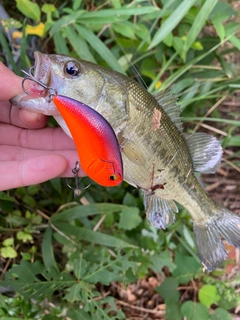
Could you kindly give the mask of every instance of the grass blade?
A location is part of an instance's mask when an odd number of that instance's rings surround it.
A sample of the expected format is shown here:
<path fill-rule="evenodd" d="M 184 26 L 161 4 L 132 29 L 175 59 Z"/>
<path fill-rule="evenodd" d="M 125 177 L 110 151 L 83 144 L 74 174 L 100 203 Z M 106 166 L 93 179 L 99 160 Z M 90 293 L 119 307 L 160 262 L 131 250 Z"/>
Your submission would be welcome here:
<path fill-rule="evenodd" d="M 78 32 L 89 44 L 102 58 L 111 68 L 119 72 L 123 73 L 123 71 L 114 55 L 112 53 L 100 39 L 90 30 L 82 26 L 75 24 L 75 28 Z"/>
<path fill-rule="evenodd" d="M 74 49 L 79 57 L 82 59 L 96 63 L 96 61 L 89 49 L 88 45 L 84 39 L 79 35 L 75 32 L 71 26 L 68 26 L 64 28 L 67 37 L 71 45 Z"/>
<path fill-rule="evenodd" d="M 227 124 L 228 124 L 240 127 L 240 121 L 234 120 L 225 119 L 219 118 L 212 118 L 196 117 L 183 117 L 183 121 L 185 122 L 192 121 L 199 121 L 197 120 L 203 121 L 220 122 Z"/>
<path fill-rule="evenodd" d="M 58 269 L 55 259 L 53 250 L 52 239 L 52 230 L 50 226 L 46 229 L 43 239 L 42 244 L 42 256 L 44 264 L 47 270 L 50 270 L 51 268 L 52 267 L 56 267 L 54 268 Z"/>
<path fill-rule="evenodd" d="M 73 235 L 77 240 L 82 240 L 87 241 L 101 245 L 107 246 L 108 247 L 121 248 L 125 248 L 130 247 L 135 248 L 137 247 L 119 238 L 114 237 L 107 234 L 106 234 L 81 227 L 76 226 L 64 223 L 65 222 L 55 222 L 54 225 L 56 228 L 66 235 L 71 238 L 72 238 Z"/>
<path fill-rule="evenodd" d="M 195 41 L 199 33 L 202 29 L 208 17 L 217 3 L 219 1 L 217 0 L 206 0 L 196 17 L 191 27 L 187 36 L 187 38 L 184 44 L 182 56 L 185 62 L 187 52 L 191 46 Z"/>
<path fill-rule="evenodd" d="M 224 41 L 220 42 L 209 50 L 201 55 L 192 60 L 188 63 L 182 67 L 177 71 L 169 77 L 166 80 L 162 85 L 161 88 L 163 90 L 167 89 L 169 87 L 176 81 L 185 73 L 190 69 L 197 63 L 203 59 L 210 54 L 210 53 L 215 51 L 216 50 L 232 37 L 232 35 L 229 35 Z"/>
<path fill-rule="evenodd" d="M 148 49 L 152 49 L 153 47 L 157 45 L 175 28 L 183 18 L 196 1 L 197 0 L 184 0 L 175 10 L 161 26 L 154 36 L 152 41 L 149 46 Z"/>
<path fill-rule="evenodd" d="M 88 19 L 90 18 L 94 20 L 96 18 L 116 17 L 121 18 L 121 16 L 129 16 L 134 15 L 134 16 L 147 14 L 152 13 L 157 11 L 161 11 L 159 9 L 153 6 L 147 6 L 143 7 L 134 7 L 130 8 L 128 7 L 116 9 L 105 9 L 97 11 L 87 12 L 85 12 L 81 19 Z"/>
<path fill-rule="evenodd" d="M 55 52 L 57 52 L 59 54 L 64 54 L 69 55 L 69 51 L 64 38 L 62 35 L 61 31 L 60 31 L 53 33 L 53 39 L 55 46 Z"/>
<path fill-rule="evenodd" d="M 12 53 L 10 49 L 7 41 L 5 37 L 1 25 L 0 28 L 0 43 L 4 52 L 5 52 L 6 56 L 8 60 L 8 62 L 11 66 L 13 71 L 17 74 L 19 74 L 19 72 L 16 64 L 13 58 Z"/>

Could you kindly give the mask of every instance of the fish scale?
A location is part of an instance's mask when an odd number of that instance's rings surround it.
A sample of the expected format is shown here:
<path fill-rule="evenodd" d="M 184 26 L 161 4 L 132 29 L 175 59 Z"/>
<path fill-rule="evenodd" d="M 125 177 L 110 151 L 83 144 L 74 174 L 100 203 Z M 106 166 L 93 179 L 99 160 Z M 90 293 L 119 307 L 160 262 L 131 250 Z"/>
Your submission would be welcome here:
<path fill-rule="evenodd" d="M 99 112 L 110 124 L 115 132 L 121 147 L 124 171 L 124 180 L 142 190 L 144 203 L 148 220 L 158 228 L 166 228 L 175 221 L 175 213 L 179 211 L 174 201 L 179 203 L 187 209 L 192 217 L 197 249 L 203 266 L 210 271 L 218 266 L 228 256 L 221 240 L 221 235 L 236 247 L 240 247 L 240 217 L 212 200 L 196 178 L 195 172 L 206 173 L 214 173 L 221 164 L 222 148 L 217 139 L 204 133 L 186 134 L 182 132 L 182 127 L 179 108 L 173 95 L 168 92 L 161 92 L 153 96 L 136 82 L 122 74 L 84 60 L 80 60 L 61 55 L 48 55 L 35 52 L 35 69 L 34 76 L 48 86 L 54 88 L 62 95 L 66 95 L 87 105 Z M 22 108 L 54 116 L 65 132 L 71 136 L 66 124 L 52 104 L 47 101 L 46 97 L 33 97 L 22 94 L 12 99 L 13 104 Z M 74 76 L 68 73 L 69 65 L 74 65 L 76 72 Z"/>

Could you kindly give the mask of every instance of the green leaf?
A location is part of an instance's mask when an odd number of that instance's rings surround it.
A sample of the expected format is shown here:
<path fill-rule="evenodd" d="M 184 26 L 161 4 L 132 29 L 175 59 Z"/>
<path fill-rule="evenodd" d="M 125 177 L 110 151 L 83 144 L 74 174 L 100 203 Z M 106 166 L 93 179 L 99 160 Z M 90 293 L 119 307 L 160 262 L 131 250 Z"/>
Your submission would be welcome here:
<path fill-rule="evenodd" d="M 59 54 L 64 54 L 69 55 L 69 50 L 67 46 L 66 41 L 61 32 L 62 31 L 58 31 L 53 34 L 53 39 L 55 47 L 56 52 Z M 61 185 L 60 178 L 55 178 L 50 181 L 54 189 L 60 193 L 61 195 Z"/>
<path fill-rule="evenodd" d="M 236 38 L 238 37 L 232 36 L 229 40 L 239 51 L 240 49 L 240 39 Z"/>
<path fill-rule="evenodd" d="M 26 26 L 26 20 L 28 19 L 25 19 L 22 28 L 22 33 L 21 44 L 20 61 L 19 69 L 21 70 L 24 69 L 26 70 L 27 69 L 29 60 L 26 51 L 27 43 Z"/>
<path fill-rule="evenodd" d="M 113 54 L 101 40 L 90 30 L 82 26 L 76 24 L 74 27 L 78 32 L 79 35 L 85 39 L 88 43 L 101 57 L 112 69 L 117 71 L 121 73 L 123 73 L 123 71 L 119 65 L 117 60 Z"/>
<path fill-rule="evenodd" d="M 15 62 L 13 58 L 13 56 L 8 43 L 3 32 L 3 30 L 1 26 L 0 27 L 0 43 L 2 47 L 2 49 L 6 55 L 9 60 L 9 66 L 10 64 L 13 70 L 16 74 L 19 74 L 19 71 Z M 1 196 L 3 194 L 2 190 L 1 192 Z"/>
<path fill-rule="evenodd" d="M 3 258 L 16 258 L 17 256 L 17 251 L 13 248 L 9 246 L 8 247 L 4 247 L 0 248 L 0 253 Z"/>
<path fill-rule="evenodd" d="M 214 314 L 212 314 L 210 320 L 232 320 L 232 317 L 225 309 L 221 308 L 217 308 L 214 312 Z"/>
<path fill-rule="evenodd" d="M 208 284 L 203 286 L 202 286 L 199 291 L 198 294 L 199 301 L 206 306 L 209 307 L 214 303 L 215 303 L 220 300 L 221 296 L 218 293 L 218 292 L 217 288 L 213 285 Z"/>
<path fill-rule="evenodd" d="M 69 301 L 72 302 L 77 301 L 81 301 L 82 299 L 81 290 L 82 292 L 82 287 L 80 283 L 77 283 L 75 284 L 69 288 L 69 292 L 66 294 L 64 298 Z"/>
<path fill-rule="evenodd" d="M 62 232 L 69 237 L 74 237 L 78 240 L 82 240 L 87 241 L 101 245 L 118 248 L 123 248 L 130 247 L 135 248 L 137 247 L 120 239 L 109 235 L 98 232 L 93 231 L 85 228 L 71 225 L 61 222 L 55 222 L 54 224 L 58 230 L 59 229 Z"/>
<path fill-rule="evenodd" d="M 230 137 L 227 139 L 227 146 L 230 147 L 230 146 L 233 147 L 240 147 L 240 142 L 239 135 L 234 136 Z"/>
<path fill-rule="evenodd" d="M 135 31 L 134 29 L 134 25 L 131 23 L 127 22 L 123 23 L 119 22 L 112 25 L 112 29 L 116 32 L 122 35 L 127 38 L 134 39 L 136 39 Z"/>
<path fill-rule="evenodd" d="M 157 273 L 161 273 L 163 267 L 167 267 L 171 273 L 176 267 L 172 260 L 171 252 L 167 250 L 166 250 L 157 255 L 152 256 L 150 259 L 151 263 L 150 267 L 153 271 Z"/>
<path fill-rule="evenodd" d="M 192 301 L 185 301 L 181 307 L 181 313 L 184 318 L 186 317 L 187 320 L 208 320 L 209 318 L 209 312 L 207 308 L 203 305 L 199 303 L 196 303 Z"/>
<path fill-rule="evenodd" d="M 180 54 L 181 53 L 182 55 L 181 51 L 183 50 L 184 42 L 181 38 L 177 37 L 173 37 L 173 44 L 172 42 L 173 47 L 178 54 Z"/>
<path fill-rule="evenodd" d="M 135 207 L 126 207 L 126 209 L 121 212 L 120 215 L 120 221 L 118 227 L 124 230 L 131 230 L 135 228 L 140 224 L 142 220 L 140 216 L 139 209 Z"/>
<path fill-rule="evenodd" d="M 192 45 L 196 40 L 205 23 L 216 4 L 217 4 L 218 0 L 206 0 L 202 6 L 194 20 L 194 21 L 189 31 L 185 42 L 183 48 L 183 55 L 186 55 L 187 52 Z"/>
<path fill-rule="evenodd" d="M 11 198 L 8 194 L 5 193 L 7 192 L 1 191 L 0 192 L 0 200 L 5 200 L 15 202 L 15 200 L 12 196 Z"/>
<path fill-rule="evenodd" d="M 81 279 L 86 272 L 87 268 L 87 261 L 84 260 L 82 256 L 82 253 L 79 258 L 80 259 L 76 259 L 73 261 L 74 273 L 74 274 L 77 279 Z"/>
<path fill-rule="evenodd" d="M 5 299 L 6 297 L 1 294 L 0 295 L 0 309 L 4 309 L 7 310 L 8 308 L 7 303 L 6 305 Z"/>
<path fill-rule="evenodd" d="M 14 242 L 14 239 L 12 238 L 8 238 L 4 240 L 2 244 L 4 245 L 2 246 L 9 247 L 7 246 L 12 246 Z"/>
<path fill-rule="evenodd" d="M 79 9 L 81 5 L 82 1 L 83 0 L 74 0 L 73 3 L 73 10 L 75 11 Z"/>
<path fill-rule="evenodd" d="M 113 281 L 117 281 L 122 282 L 126 281 L 127 277 L 127 270 L 132 268 L 132 271 L 135 271 L 139 263 L 130 260 L 132 253 L 130 252 L 124 255 L 118 253 L 114 260 L 110 255 L 106 256 L 107 257 L 102 256 L 100 261 L 96 264 L 92 264 L 88 266 L 88 272 L 82 279 L 87 282 L 92 283 L 96 283 L 100 282 L 101 284 L 108 285 Z"/>
<path fill-rule="evenodd" d="M 175 10 L 161 26 L 154 36 L 150 44 L 148 49 L 152 49 L 152 48 L 160 43 L 179 23 L 191 7 L 195 4 L 196 0 L 183 0 L 180 4 Z"/>
<path fill-rule="evenodd" d="M 72 27 L 69 26 L 64 28 L 67 37 L 71 45 L 74 49 L 79 57 L 79 58 L 96 63 L 96 61 L 91 52 L 89 49 L 88 45 L 82 36 L 81 36 L 75 32 Z"/>
<path fill-rule="evenodd" d="M 53 250 L 52 237 L 52 229 L 49 225 L 44 234 L 42 242 L 42 256 L 44 264 L 47 270 L 49 270 L 53 267 L 57 269 L 58 269 L 55 259 Z"/>
<path fill-rule="evenodd" d="M 217 122 L 222 123 L 220 122 L 227 124 L 233 125 L 239 127 L 240 127 L 240 121 L 238 120 L 233 120 L 218 118 L 213 118 L 205 117 L 207 118 L 201 117 L 185 117 L 184 116 L 183 121 L 195 121 L 199 120 L 204 121 Z"/>
<path fill-rule="evenodd" d="M 26 194 L 22 199 L 23 202 L 32 207 L 36 205 L 36 201 L 35 201 L 34 197 L 33 197 L 28 194 Z"/>
<path fill-rule="evenodd" d="M 92 317 L 86 312 L 82 309 L 80 308 L 70 308 L 70 311 L 69 309 L 67 316 L 68 314 L 69 319 L 73 320 L 77 320 L 81 319 L 82 320 L 92 320 Z"/>
<path fill-rule="evenodd" d="M 164 81 L 161 87 L 162 89 L 163 90 L 169 87 L 172 83 L 176 82 L 176 81 L 196 64 L 208 56 L 213 52 L 216 50 L 228 40 L 229 39 L 225 39 L 224 41 L 219 43 L 215 46 L 211 47 L 207 52 L 205 52 L 201 55 L 200 55 L 193 59 L 175 72 Z M 230 36 L 229 37 L 230 39 Z"/>
<path fill-rule="evenodd" d="M 164 299 L 165 303 L 169 303 L 171 304 L 176 303 L 179 299 L 180 295 L 178 289 L 178 283 L 177 279 L 171 278 L 166 278 L 160 286 L 159 286 L 155 289 Z"/>
<path fill-rule="evenodd" d="M 5 287 L 10 285 L 20 294 L 26 299 L 40 299 L 51 296 L 53 292 L 57 290 L 61 291 L 65 288 L 75 284 L 75 280 L 71 276 L 65 272 L 60 273 L 59 271 L 53 268 L 48 272 L 42 264 L 38 261 L 31 263 L 27 261 L 22 261 L 20 264 L 13 267 L 5 274 L 5 280 L 0 284 Z M 39 274 L 41 276 L 39 279 Z"/>
<path fill-rule="evenodd" d="M 131 207 L 137 207 L 138 202 L 136 197 L 134 197 L 131 193 L 127 192 L 126 193 L 123 199 L 123 205 Z M 125 211 L 124 207 L 122 211 Z"/>
<path fill-rule="evenodd" d="M 40 19 L 41 13 L 40 8 L 38 4 L 33 2 L 29 0 L 16 0 L 17 5 L 17 9 L 24 15 L 29 18 L 33 19 L 35 21 L 40 21 Z"/>
<path fill-rule="evenodd" d="M 54 24 L 50 31 L 50 35 L 53 36 L 55 33 L 61 31 L 59 30 L 70 25 L 73 25 L 76 21 L 79 18 L 83 15 L 84 11 L 85 10 L 80 10 L 78 11 L 68 15 L 64 16 L 56 22 Z"/>
<path fill-rule="evenodd" d="M 32 236 L 29 232 L 23 231 L 18 231 L 16 236 L 18 240 L 20 240 L 24 242 L 25 243 L 29 241 L 31 242 L 33 241 L 33 237 Z"/>
<path fill-rule="evenodd" d="M 47 14 L 55 11 L 56 9 L 56 8 L 53 4 L 49 4 L 45 3 L 41 8 L 41 11 Z"/>
<path fill-rule="evenodd" d="M 116 213 L 125 211 L 128 207 L 126 205 L 107 203 L 99 203 L 95 204 L 83 205 L 78 205 L 72 208 L 68 209 L 65 210 L 52 216 L 51 220 L 52 222 L 59 221 L 72 221 L 72 220 L 90 216 Z"/>
<path fill-rule="evenodd" d="M 192 235 L 189 230 L 186 226 L 187 225 L 183 225 L 183 234 L 186 241 L 191 248 L 195 248 L 195 243 Z"/>
<path fill-rule="evenodd" d="M 41 187 L 39 186 L 41 185 L 32 185 L 28 187 L 27 188 L 27 192 L 31 195 L 36 195 L 39 191 Z"/>
<path fill-rule="evenodd" d="M 166 46 L 171 47 L 173 44 L 173 35 L 171 31 L 163 40 L 163 42 Z"/>
<path fill-rule="evenodd" d="M 213 25 L 221 40 L 222 42 L 225 36 L 225 29 L 222 23 L 220 22 L 214 22 Z"/>
<path fill-rule="evenodd" d="M 210 16 L 211 21 L 212 20 L 215 20 L 217 16 L 219 19 L 219 15 L 224 17 L 220 20 L 222 21 L 226 20 L 233 16 L 237 14 L 234 10 L 230 3 L 228 3 L 224 1 L 219 1 L 214 8 Z"/>
<path fill-rule="evenodd" d="M 159 12 L 161 11 L 157 8 L 153 6 L 134 7 L 132 6 L 133 7 L 128 7 L 117 9 L 105 9 L 97 11 L 89 11 L 84 13 L 83 17 L 80 19 L 91 18 L 93 21 L 95 17 L 96 18 L 116 17 L 121 18 L 121 16 L 142 15 L 151 13 L 155 12 Z"/>
<path fill-rule="evenodd" d="M 173 272 L 173 276 L 180 284 L 182 283 L 186 283 L 192 279 L 196 274 L 201 267 L 199 263 L 192 257 L 188 256 L 186 256 L 178 252 L 175 253 L 175 258 L 174 263 L 175 263 L 177 267 L 175 268 Z"/>

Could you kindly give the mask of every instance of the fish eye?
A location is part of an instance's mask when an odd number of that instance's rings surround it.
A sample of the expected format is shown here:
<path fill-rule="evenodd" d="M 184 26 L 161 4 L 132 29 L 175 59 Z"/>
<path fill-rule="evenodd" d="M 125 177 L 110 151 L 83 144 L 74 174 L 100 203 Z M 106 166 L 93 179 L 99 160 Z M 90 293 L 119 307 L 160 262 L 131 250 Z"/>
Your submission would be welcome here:
<path fill-rule="evenodd" d="M 74 62 L 72 61 L 68 62 L 67 62 L 64 67 L 64 72 L 69 76 L 75 77 L 79 75 L 80 71 L 80 67 Z"/>

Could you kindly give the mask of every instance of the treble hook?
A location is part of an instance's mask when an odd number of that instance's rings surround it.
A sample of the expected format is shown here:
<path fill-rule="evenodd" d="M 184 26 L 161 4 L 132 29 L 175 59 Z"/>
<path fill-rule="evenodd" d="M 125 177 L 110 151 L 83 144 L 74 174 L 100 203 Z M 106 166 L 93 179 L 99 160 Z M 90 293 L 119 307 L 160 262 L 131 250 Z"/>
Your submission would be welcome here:
<path fill-rule="evenodd" d="M 24 92 L 28 95 L 30 95 L 28 91 L 25 89 L 24 84 L 27 80 L 33 81 L 34 82 L 41 86 L 45 89 L 46 89 L 49 95 L 48 103 L 49 101 L 50 103 L 52 99 L 56 94 L 57 96 L 57 90 L 53 88 L 48 86 L 41 81 L 35 78 L 31 71 L 33 71 L 35 67 L 34 66 L 29 69 L 29 72 L 24 71 L 26 70 L 21 70 L 27 77 L 22 80 L 22 88 Z"/>
<path fill-rule="evenodd" d="M 90 187 L 91 184 L 90 184 L 87 186 L 83 188 L 80 187 L 79 184 L 78 171 L 79 173 L 80 164 L 79 160 L 77 160 L 72 170 L 75 180 L 75 187 L 73 187 L 69 184 L 68 179 L 66 179 L 66 183 L 69 188 L 74 191 L 74 198 L 75 198 L 81 194 L 80 190 L 85 190 L 89 187 Z"/>

